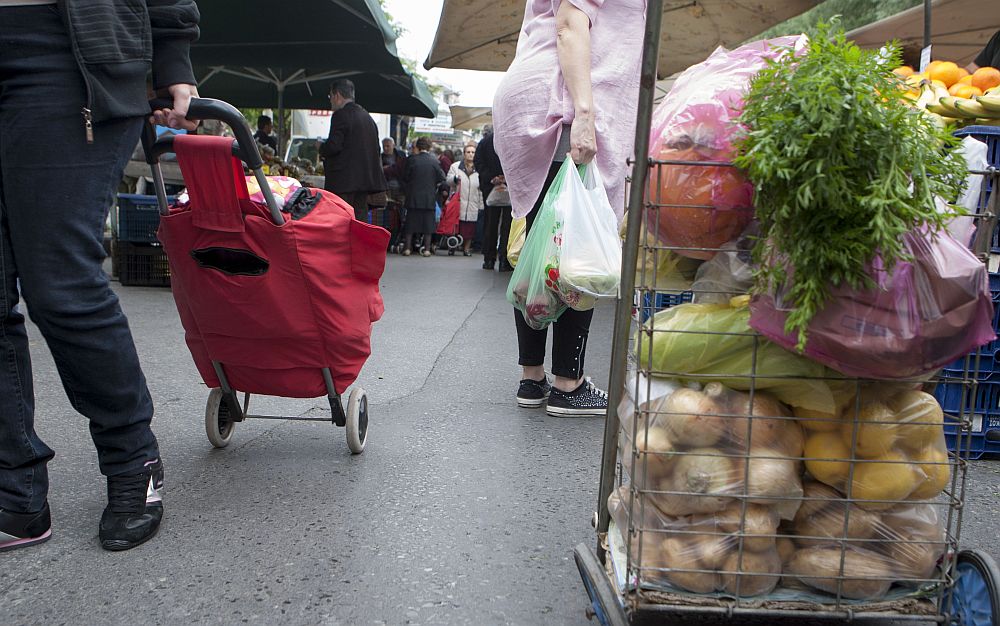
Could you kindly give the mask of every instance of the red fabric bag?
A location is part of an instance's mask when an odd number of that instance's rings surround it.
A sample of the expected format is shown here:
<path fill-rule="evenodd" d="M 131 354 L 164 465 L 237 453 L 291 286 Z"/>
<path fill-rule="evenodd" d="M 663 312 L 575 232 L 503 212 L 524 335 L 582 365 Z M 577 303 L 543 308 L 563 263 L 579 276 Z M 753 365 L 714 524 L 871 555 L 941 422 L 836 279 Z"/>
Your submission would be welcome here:
<path fill-rule="evenodd" d="M 435 234 L 442 235 L 447 235 L 456 234 L 460 218 L 461 204 L 459 191 L 456 191 L 447 201 L 443 207 L 441 217 Z"/>
<path fill-rule="evenodd" d="M 293 220 L 287 212 L 282 227 L 273 223 L 266 205 L 250 199 L 240 162 L 232 156 L 232 138 L 185 135 L 176 137 L 174 147 L 190 196 L 190 204 L 173 208 L 168 216 L 161 218 L 158 235 L 168 256 L 174 297 L 185 331 L 186 341 L 202 378 L 209 387 L 221 386 L 211 362 L 220 361 L 231 386 L 238 391 L 286 397 L 317 397 L 327 395 L 321 369 L 329 366 L 337 393 L 342 393 L 354 382 L 370 353 L 370 325 L 381 317 L 384 309 L 378 283 L 384 270 L 389 234 L 385 229 L 354 220 L 354 209 L 335 195 L 321 190 L 315 208 L 301 219 Z"/>

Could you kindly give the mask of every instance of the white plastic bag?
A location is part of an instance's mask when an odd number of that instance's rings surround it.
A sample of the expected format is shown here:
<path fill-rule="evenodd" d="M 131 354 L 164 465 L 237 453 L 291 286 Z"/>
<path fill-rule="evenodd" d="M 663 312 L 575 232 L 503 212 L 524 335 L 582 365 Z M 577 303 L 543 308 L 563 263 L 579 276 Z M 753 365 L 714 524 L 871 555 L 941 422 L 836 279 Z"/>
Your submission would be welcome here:
<path fill-rule="evenodd" d="M 580 168 L 581 176 L 568 176 L 555 205 L 563 230 L 559 262 L 559 291 L 576 291 L 594 298 L 610 298 L 617 297 L 621 274 L 621 242 L 618 231 L 618 221 L 610 203 L 596 163 L 592 162 Z M 592 308 L 594 302 L 588 302 L 588 308 Z"/>

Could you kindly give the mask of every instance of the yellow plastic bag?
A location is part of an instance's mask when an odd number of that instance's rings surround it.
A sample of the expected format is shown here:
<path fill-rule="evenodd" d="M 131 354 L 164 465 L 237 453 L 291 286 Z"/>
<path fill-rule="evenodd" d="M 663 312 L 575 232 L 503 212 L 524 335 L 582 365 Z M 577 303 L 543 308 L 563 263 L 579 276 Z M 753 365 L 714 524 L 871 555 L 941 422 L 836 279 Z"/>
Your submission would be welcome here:
<path fill-rule="evenodd" d="M 839 412 L 852 396 L 853 385 L 836 380 L 842 376 L 818 363 L 788 351 L 758 336 L 749 327 L 748 296 L 733 298 L 731 304 L 683 304 L 658 313 L 634 336 L 640 367 L 649 369 L 653 375 L 704 383 L 717 381 L 733 389 L 745 391 L 753 386 L 758 390 L 767 390 L 785 404 L 810 410 L 831 413 Z M 710 380 L 697 375 L 711 375 Z"/>
<path fill-rule="evenodd" d="M 512 219 L 507 245 L 507 259 L 511 266 L 516 266 L 522 249 L 526 239 L 526 217 Z"/>

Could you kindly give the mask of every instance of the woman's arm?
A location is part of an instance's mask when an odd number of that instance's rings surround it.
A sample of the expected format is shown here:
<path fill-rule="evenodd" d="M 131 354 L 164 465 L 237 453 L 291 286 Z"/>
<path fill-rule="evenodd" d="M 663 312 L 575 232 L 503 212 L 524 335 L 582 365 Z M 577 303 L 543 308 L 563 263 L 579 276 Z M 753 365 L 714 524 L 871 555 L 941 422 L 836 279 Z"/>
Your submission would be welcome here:
<path fill-rule="evenodd" d="M 588 15 L 566 0 L 562 0 L 556 15 L 557 27 L 557 48 L 559 64 L 563 79 L 573 101 L 575 114 L 570 137 L 571 157 L 575 163 L 581 164 L 590 162 L 596 154 L 595 114 L 593 108 L 591 73 L 591 55 L 590 22 Z"/>

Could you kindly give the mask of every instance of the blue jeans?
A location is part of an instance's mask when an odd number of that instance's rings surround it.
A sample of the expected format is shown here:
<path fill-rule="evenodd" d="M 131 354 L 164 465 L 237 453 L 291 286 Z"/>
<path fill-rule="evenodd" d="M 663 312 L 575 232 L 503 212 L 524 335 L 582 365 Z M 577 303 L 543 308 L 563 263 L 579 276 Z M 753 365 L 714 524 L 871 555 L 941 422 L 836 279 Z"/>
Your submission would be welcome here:
<path fill-rule="evenodd" d="M 15 512 L 35 512 L 44 505 L 48 487 L 46 464 L 55 454 L 34 433 L 34 401 L 28 341 L 23 315 L 16 309 L 20 294 L 52 353 L 65 390 L 73 407 L 90 420 L 90 431 L 98 453 L 102 473 L 109 476 L 140 472 L 146 461 L 158 458 L 157 444 L 149 424 L 154 410 L 126 319 L 102 269 L 104 223 L 124 167 L 138 139 L 141 119 L 121 119 L 93 125 L 93 144 L 87 144 L 82 108 L 86 105 L 87 90 L 55 6 L 0 8 L 0 296 L 0 508 Z"/>

